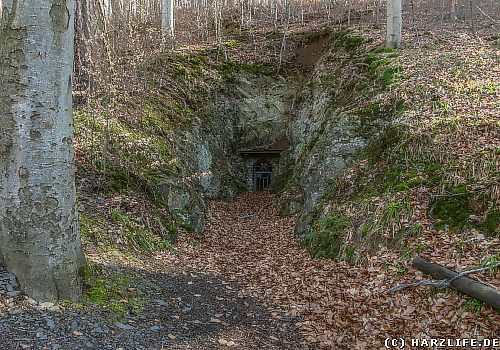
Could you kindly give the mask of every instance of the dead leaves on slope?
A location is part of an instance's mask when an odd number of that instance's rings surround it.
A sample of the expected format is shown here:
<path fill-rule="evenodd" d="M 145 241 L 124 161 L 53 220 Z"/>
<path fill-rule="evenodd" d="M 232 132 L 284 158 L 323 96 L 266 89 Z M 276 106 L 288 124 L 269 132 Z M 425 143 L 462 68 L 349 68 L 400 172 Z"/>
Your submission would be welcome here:
<path fill-rule="evenodd" d="M 383 346 L 382 340 L 388 337 L 450 336 L 457 337 L 492 336 L 499 333 L 500 316 L 495 313 L 479 317 L 472 311 L 466 311 L 463 307 L 466 300 L 462 297 L 446 291 L 434 291 L 422 288 L 391 296 L 384 294 L 395 282 L 394 277 L 399 267 L 395 263 L 399 258 L 397 254 L 386 250 L 370 260 L 368 267 L 353 267 L 343 263 L 313 259 L 300 247 L 298 239 L 293 234 L 294 218 L 284 218 L 277 215 L 275 208 L 267 209 L 258 216 L 242 221 L 237 218 L 258 211 L 260 207 L 273 199 L 271 194 L 248 193 L 241 195 L 235 203 L 213 202 L 209 204 L 210 217 L 205 234 L 198 241 L 196 246 L 192 246 L 185 239 L 178 248 L 184 263 L 207 272 L 219 274 L 230 280 L 239 282 L 245 286 L 242 294 L 258 298 L 272 310 L 274 316 L 289 320 L 299 327 L 306 343 L 334 349 L 374 349 Z M 428 244 L 452 246 L 459 240 L 450 235 L 449 237 L 426 237 Z M 421 274 L 406 267 L 407 279 L 422 278 Z M 473 261 L 472 257 L 459 263 L 466 265 Z"/>

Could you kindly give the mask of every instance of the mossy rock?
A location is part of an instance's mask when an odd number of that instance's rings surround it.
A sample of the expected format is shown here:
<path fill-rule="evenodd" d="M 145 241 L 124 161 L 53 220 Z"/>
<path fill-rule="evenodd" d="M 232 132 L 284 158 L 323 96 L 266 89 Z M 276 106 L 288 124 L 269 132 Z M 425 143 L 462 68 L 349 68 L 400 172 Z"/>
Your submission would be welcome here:
<path fill-rule="evenodd" d="M 472 223 L 470 216 L 474 214 L 474 211 L 470 204 L 471 196 L 468 190 L 463 184 L 452 189 L 451 193 L 437 197 L 430 207 L 429 216 L 437 221 L 436 227 L 439 229 L 448 229 L 454 232 L 459 232 L 463 230 L 467 227 L 472 227 Z"/>
<path fill-rule="evenodd" d="M 353 226 L 351 222 L 344 214 L 338 212 L 334 212 L 322 217 L 313 224 L 312 231 L 305 236 L 302 243 L 307 247 L 308 251 L 316 258 L 321 258 L 338 259 L 341 249 L 346 230 Z"/>

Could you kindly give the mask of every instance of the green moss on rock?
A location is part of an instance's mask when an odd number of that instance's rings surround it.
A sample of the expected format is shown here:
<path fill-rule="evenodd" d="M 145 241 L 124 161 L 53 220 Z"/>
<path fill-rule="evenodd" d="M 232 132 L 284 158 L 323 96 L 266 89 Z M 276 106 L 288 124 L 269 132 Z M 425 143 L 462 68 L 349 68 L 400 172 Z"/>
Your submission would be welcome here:
<path fill-rule="evenodd" d="M 437 197 L 431 207 L 429 215 L 437 221 L 436 227 L 440 229 L 449 229 L 456 232 L 461 231 L 468 226 L 471 226 L 470 216 L 474 214 L 474 212 L 470 204 L 470 193 L 463 184 L 452 189 L 451 193 Z"/>
<path fill-rule="evenodd" d="M 335 212 L 322 217 L 313 224 L 312 231 L 304 237 L 304 243 L 310 253 L 317 258 L 322 258 L 337 259 L 340 253 L 342 245 L 342 241 L 347 231 L 352 225 L 349 219 L 341 213 Z"/>

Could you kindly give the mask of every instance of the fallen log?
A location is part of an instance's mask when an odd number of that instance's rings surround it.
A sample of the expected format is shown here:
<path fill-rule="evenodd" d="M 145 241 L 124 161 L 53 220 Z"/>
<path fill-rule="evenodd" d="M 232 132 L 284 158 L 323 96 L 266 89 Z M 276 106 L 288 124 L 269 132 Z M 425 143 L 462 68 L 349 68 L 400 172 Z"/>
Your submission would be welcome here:
<path fill-rule="evenodd" d="M 412 262 L 413 266 L 424 273 L 431 276 L 435 279 L 445 282 L 446 285 L 454 289 L 477 299 L 481 301 L 495 309 L 500 311 L 500 291 L 494 288 L 464 276 L 467 271 L 463 273 L 458 273 L 438 264 L 432 263 L 420 257 L 416 257 Z"/>

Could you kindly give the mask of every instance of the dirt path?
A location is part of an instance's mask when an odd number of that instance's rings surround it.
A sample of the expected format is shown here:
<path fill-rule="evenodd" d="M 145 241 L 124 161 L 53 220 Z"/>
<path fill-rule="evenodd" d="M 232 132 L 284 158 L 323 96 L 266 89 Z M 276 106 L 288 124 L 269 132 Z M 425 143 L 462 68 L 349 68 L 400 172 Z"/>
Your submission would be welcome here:
<path fill-rule="evenodd" d="M 279 216 L 274 205 L 274 195 L 270 193 L 243 193 L 234 203 L 214 202 L 209 203 L 208 220 L 204 235 L 195 241 L 185 240 L 179 245 L 178 250 L 184 264 L 198 270 L 220 276 L 243 286 L 240 295 L 255 299 L 268 309 L 276 320 L 286 320 L 292 323 L 296 329 L 304 331 L 292 348 L 303 349 L 320 345 L 333 346 L 331 339 L 335 333 L 328 331 L 317 338 L 306 337 L 308 328 L 317 334 L 315 330 L 318 326 L 314 319 L 308 318 L 306 314 L 318 312 L 321 319 L 332 325 L 334 316 L 333 312 L 322 310 L 316 302 L 315 298 L 322 297 L 322 303 L 336 302 L 328 295 L 336 288 L 342 287 L 342 279 L 346 276 L 346 271 L 339 274 L 337 269 L 342 268 L 343 264 L 336 264 L 331 261 L 321 261 L 313 259 L 300 247 L 298 238 L 292 234 L 296 219 Z"/>
<path fill-rule="evenodd" d="M 256 194 L 240 197 L 236 203 L 211 202 L 209 211 L 210 215 L 206 235 L 190 238 L 185 236 L 176 248 L 178 256 L 164 252 L 148 257 L 139 264 L 118 259 L 114 260 L 105 254 L 87 252 L 89 259 L 109 272 L 124 275 L 132 283 L 126 288 L 137 291 L 148 300 L 144 310 L 138 315 L 118 320 L 112 319 L 105 309 L 92 307 L 92 303 L 69 305 L 37 304 L 21 294 L 8 298 L 5 293 L 0 293 L 0 350 L 23 349 L 58 350 L 95 349 L 150 350 L 163 349 L 196 350 L 215 349 L 268 350 L 317 349 L 304 344 L 304 339 L 299 336 L 298 318 L 289 316 L 283 312 L 276 312 L 267 299 L 259 297 L 260 281 L 256 290 L 248 283 L 253 277 L 268 276 L 262 267 L 283 269 L 286 263 L 272 247 L 265 247 L 265 241 L 274 234 L 283 236 L 283 240 L 293 244 L 288 235 L 293 226 L 292 219 L 274 220 L 275 216 L 270 206 L 259 215 L 240 220 L 240 216 L 254 214 L 262 204 L 272 203 L 272 196 Z M 0 280 L 10 281 L 10 276 L 5 270 Z M 276 277 L 281 272 L 276 269 Z M 255 254 L 262 254 L 262 259 Z"/>
<path fill-rule="evenodd" d="M 193 333 L 200 333 L 204 327 L 214 328 L 207 331 L 208 337 L 198 337 L 192 341 L 179 341 L 178 346 L 188 349 L 226 349 L 230 348 L 245 349 L 283 349 L 318 349 L 316 345 L 310 344 L 299 334 L 300 324 L 304 320 L 287 312 L 275 299 L 276 295 L 285 296 L 295 291 L 283 288 L 283 279 L 295 280 L 295 273 L 289 268 L 301 259 L 311 260 L 298 246 L 298 242 L 293 235 L 294 219 L 279 217 L 274 206 L 274 194 L 262 193 L 244 193 L 231 203 L 215 201 L 209 203 L 207 223 L 204 235 L 197 237 L 184 236 L 176 247 L 180 259 L 175 272 L 190 280 L 186 283 L 166 283 L 165 293 L 172 299 L 179 296 L 190 311 L 179 318 L 192 325 Z M 194 299 L 189 295 L 197 295 Z"/>
<path fill-rule="evenodd" d="M 209 215 L 205 234 L 195 242 L 185 241 L 178 248 L 184 264 L 196 269 L 225 278 L 243 286 L 240 295 L 252 298 L 269 310 L 275 320 L 289 320 L 299 333 L 293 349 L 304 349 L 318 347 L 328 349 L 384 349 L 385 338 L 419 338 L 438 337 L 461 338 L 474 337 L 496 338 L 500 337 L 500 315 L 492 310 L 484 309 L 481 317 L 466 308 L 467 299 L 446 290 L 432 290 L 428 288 L 409 290 L 393 295 L 387 295 L 386 290 L 403 280 L 408 281 L 421 277 L 418 272 L 399 263 L 400 252 L 383 250 L 370 259 L 367 267 L 354 267 L 342 262 L 313 259 L 299 244 L 298 238 L 292 234 L 296 219 L 279 216 L 276 208 L 272 205 L 274 198 L 271 193 L 246 193 L 239 196 L 234 203 L 214 202 L 209 203 Z M 402 266 L 406 274 L 400 276 Z M 427 242 L 432 242 L 433 238 L 429 237 Z"/>
<path fill-rule="evenodd" d="M 500 338 L 500 314 L 485 309 L 480 317 L 464 308 L 465 298 L 455 294 L 427 289 L 410 290 L 390 296 L 384 292 L 397 282 L 397 253 L 384 251 L 371 259 L 368 267 L 353 267 L 344 263 L 313 259 L 300 247 L 297 237 L 293 236 L 294 218 L 280 217 L 273 205 L 274 197 L 269 193 L 244 193 L 233 203 L 214 201 L 209 203 L 206 231 L 202 236 L 183 235 L 176 246 L 177 255 L 164 252 L 152 255 L 136 263 L 128 263 L 123 260 L 112 261 L 109 255 L 88 255 L 95 262 L 109 269 L 117 269 L 136 283 L 125 286 L 142 294 L 148 301 L 142 313 L 116 322 L 104 309 L 92 307 L 37 305 L 21 295 L 10 297 L 0 294 L 0 350 L 21 349 L 57 350 L 62 349 L 158 350 L 162 349 L 195 350 L 306 350 L 327 349 L 383 349 L 386 337 L 424 338 L 429 336 L 455 338 Z M 0 273 L 1 285 L 12 284 L 9 275 Z M 414 280 L 417 276 L 408 269 L 406 280 Z"/>

